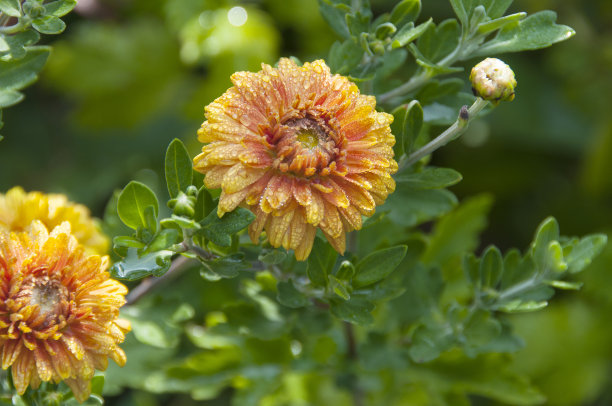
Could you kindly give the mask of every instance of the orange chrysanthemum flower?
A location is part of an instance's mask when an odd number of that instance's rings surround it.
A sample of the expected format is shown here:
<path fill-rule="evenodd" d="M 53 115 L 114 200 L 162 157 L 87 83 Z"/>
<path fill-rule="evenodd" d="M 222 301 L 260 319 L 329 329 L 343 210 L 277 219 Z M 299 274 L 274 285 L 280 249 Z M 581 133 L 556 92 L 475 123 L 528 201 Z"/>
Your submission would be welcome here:
<path fill-rule="evenodd" d="M 0 231 L 0 357 L 3 369 L 11 368 L 14 385 L 19 393 L 23 394 L 29 385 L 36 389 L 42 381 L 52 381 L 56 383 L 63 380 L 70 386 L 77 400 L 84 401 L 90 395 L 90 382 L 96 369 L 105 370 L 110 356 L 118 365 L 124 365 L 126 360 L 125 354 L 118 346 L 123 340 L 130 327 L 128 322 L 118 318 L 119 309 L 125 302 L 126 286 L 110 278 L 106 270 L 109 264 L 108 256 L 89 255 L 86 250 L 71 234 L 70 223 L 64 222 L 50 233 L 40 221 L 34 220 L 26 232 Z"/>
<path fill-rule="evenodd" d="M 50 230 L 59 225 L 64 221 L 68 221 L 71 225 L 72 233 L 82 245 L 101 255 L 108 253 L 110 243 L 108 238 L 102 233 L 96 220 L 92 218 L 88 209 L 83 205 L 70 202 L 63 194 L 44 194 L 40 192 L 31 192 L 27 193 L 20 187 L 13 187 L 4 195 L 0 194 L 0 225 L 5 227 L 12 231 L 24 231 L 33 220 L 39 220 Z"/>
<path fill-rule="evenodd" d="M 222 188 L 218 209 L 219 217 L 241 205 L 249 208 L 256 216 L 248 231 L 255 243 L 264 229 L 272 246 L 295 250 L 296 259 L 305 260 L 310 252 L 318 226 L 335 249 L 342 254 L 345 249 L 345 232 L 362 228 L 362 215 L 370 216 L 396 186 L 391 176 L 397 169 L 392 150 L 395 140 L 390 128 L 393 116 L 375 110 L 376 101 L 373 96 L 360 95 L 357 86 L 345 77 L 332 74 L 322 59 L 299 67 L 291 59 L 281 59 L 277 69 L 264 64 L 259 73 L 237 72 L 230 77 L 234 85 L 205 109 L 206 120 L 198 132 L 198 139 L 206 144 L 194 161 L 194 168 L 204 174 L 207 188 Z"/>

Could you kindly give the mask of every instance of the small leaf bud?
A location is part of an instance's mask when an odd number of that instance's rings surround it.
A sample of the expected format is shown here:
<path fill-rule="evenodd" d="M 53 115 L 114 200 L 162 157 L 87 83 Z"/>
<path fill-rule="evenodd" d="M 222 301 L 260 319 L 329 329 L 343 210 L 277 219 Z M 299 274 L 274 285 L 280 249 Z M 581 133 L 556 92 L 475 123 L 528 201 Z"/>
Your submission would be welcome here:
<path fill-rule="evenodd" d="M 22 8 L 25 14 L 31 18 L 35 19 L 40 17 L 44 15 L 45 14 L 45 10 L 43 6 L 38 2 L 34 1 L 27 1 L 23 3 Z"/>
<path fill-rule="evenodd" d="M 514 99 L 514 90 L 517 85 L 514 74 L 511 68 L 501 60 L 494 58 L 487 58 L 472 68 L 470 79 L 474 95 L 482 98 L 496 104 L 502 101 L 510 101 Z"/>

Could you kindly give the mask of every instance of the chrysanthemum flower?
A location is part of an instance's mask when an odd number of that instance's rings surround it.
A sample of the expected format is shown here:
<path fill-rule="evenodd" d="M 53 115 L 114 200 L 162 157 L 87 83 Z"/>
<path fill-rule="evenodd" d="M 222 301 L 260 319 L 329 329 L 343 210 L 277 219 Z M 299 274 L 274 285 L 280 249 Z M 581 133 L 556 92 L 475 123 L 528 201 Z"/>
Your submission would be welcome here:
<path fill-rule="evenodd" d="M 67 220 L 71 225 L 72 233 L 81 244 L 101 255 L 107 254 L 109 247 L 109 240 L 101 231 L 95 220 L 91 218 L 89 210 L 85 206 L 69 202 L 66 196 L 58 194 L 44 194 L 40 192 L 31 192 L 27 193 L 20 187 L 14 187 L 4 195 L 0 194 L 0 225 L 5 227 L 12 231 L 24 231 L 33 220 L 40 220 L 48 229 L 52 229 Z"/>
<path fill-rule="evenodd" d="M 0 356 L 3 369 L 11 368 L 14 385 L 19 393 L 23 394 L 29 385 L 36 389 L 42 381 L 65 382 L 70 386 L 77 400 L 84 401 L 90 395 L 90 382 L 96 369 L 103 370 L 108 366 L 108 356 L 121 366 L 126 362 L 125 354 L 119 347 L 129 329 L 129 322 L 118 318 L 119 309 L 125 302 L 126 286 L 110 278 L 106 270 L 109 264 L 109 258 L 87 253 L 86 249 L 70 234 L 71 230 L 69 222 L 64 222 L 50 233 L 40 221 L 34 220 L 25 233 L 0 230 Z"/>
<path fill-rule="evenodd" d="M 318 226 L 337 252 L 343 253 L 345 249 L 345 233 L 362 227 L 362 215 L 370 216 L 396 186 L 391 176 L 397 169 L 397 164 L 393 159 L 394 136 L 390 132 L 391 115 L 375 111 L 375 97 L 361 95 L 356 85 L 343 76 L 332 74 L 322 59 L 299 67 L 291 59 L 281 59 L 277 68 L 263 64 L 260 73 L 238 72 L 230 77 L 234 85 L 205 109 L 206 120 L 198 132 L 198 139 L 206 144 L 194 161 L 194 168 L 204 174 L 207 188 L 222 188 L 218 209 L 219 217 L 241 205 L 250 209 L 256 216 L 248 231 L 255 243 L 264 229 L 272 246 L 295 250 L 296 259 L 303 260 L 309 255 Z"/>

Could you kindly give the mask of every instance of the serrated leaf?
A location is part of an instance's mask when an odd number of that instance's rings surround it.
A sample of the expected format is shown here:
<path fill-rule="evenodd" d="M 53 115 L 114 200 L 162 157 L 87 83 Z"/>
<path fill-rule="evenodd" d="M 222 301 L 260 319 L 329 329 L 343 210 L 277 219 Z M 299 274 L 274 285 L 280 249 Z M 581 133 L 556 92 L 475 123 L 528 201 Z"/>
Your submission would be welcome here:
<path fill-rule="evenodd" d="M 332 301 L 330 305 L 331 312 L 337 317 L 343 320 L 354 324 L 363 325 L 367 325 L 372 323 L 374 319 L 371 313 L 375 306 L 368 300 L 361 298 L 352 298 L 349 300 L 344 300 Z"/>
<path fill-rule="evenodd" d="M 292 308 L 297 308 L 304 307 L 310 304 L 309 300 L 306 296 L 296 289 L 291 278 L 287 281 L 279 281 L 277 285 L 277 290 L 278 292 L 277 297 L 279 302 L 283 305 Z"/>
<path fill-rule="evenodd" d="M 5 14 L 12 17 L 19 17 L 21 16 L 21 12 L 20 1 L 18 0 L 0 0 L 0 11 Z"/>
<path fill-rule="evenodd" d="M 230 213 L 225 213 L 223 217 L 219 218 L 216 211 L 212 211 L 201 223 L 201 229 L 197 232 L 217 245 L 224 247 L 231 247 L 231 236 L 249 225 L 255 218 L 254 214 L 248 209 L 238 208 Z"/>
<path fill-rule="evenodd" d="M 181 191 L 185 191 L 192 183 L 193 172 L 191 159 L 185 146 L 181 140 L 175 138 L 168 146 L 165 157 L 165 174 L 168 190 L 171 198 L 175 198 L 179 193 Z"/>
<path fill-rule="evenodd" d="M 500 30 L 496 37 L 482 45 L 472 56 L 489 56 L 489 55 L 538 49 L 546 47 L 558 42 L 563 41 L 573 36 L 575 32 L 571 27 L 555 24 L 557 16 L 555 12 L 547 10 L 533 14 L 515 24 L 511 24 L 506 26 Z"/>
<path fill-rule="evenodd" d="M 45 64 L 50 52 L 48 47 L 30 47 L 27 51 L 26 55 L 22 58 L 17 60 L 4 61 L 0 60 L 0 88 L 7 90 L 9 89 L 18 90 L 34 82 L 37 78 L 38 74 Z"/>
<path fill-rule="evenodd" d="M 53 35 L 54 34 L 59 34 L 65 30 L 66 25 L 60 18 L 51 15 L 47 15 L 40 18 L 38 18 L 32 21 L 32 27 L 36 29 L 40 33 Z"/>
<path fill-rule="evenodd" d="M 318 238 L 315 239 L 312 250 L 307 260 L 307 274 L 310 280 L 313 285 L 322 287 L 327 286 L 328 279 L 327 276 L 331 272 L 337 257 L 337 252 L 333 249 L 329 243 Z"/>
<path fill-rule="evenodd" d="M 402 186 L 414 190 L 440 189 L 454 185 L 462 180 L 462 175 L 458 172 L 449 168 L 425 167 L 422 171 L 408 174 L 400 174 L 394 178 L 397 183 L 402 183 Z"/>
<path fill-rule="evenodd" d="M 77 3 L 77 0 L 57 0 L 44 4 L 45 12 L 46 15 L 52 15 L 56 17 L 61 17 L 67 14 L 74 9 Z"/>
<path fill-rule="evenodd" d="M 420 13 L 421 9 L 421 0 L 402 0 L 396 4 L 392 10 L 389 18 L 390 22 L 399 27 L 407 23 L 415 21 L 418 17 Z"/>
<path fill-rule="evenodd" d="M 18 91 L 9 89 L 5 90 L 0 88 L 0 108 L 4 108 L 9 107 L 18 103 L 24 99 L 24 95 Z"/>
<path fill-rule="evenodd" d="M 406 255 L 407 249 L 406 245 L 398 246 L 373 252 L 364 258 L 356 265 L 355 274 L 353 278 L 353 286 L 357 288 L 367 286 L 377 282 L 385 278 L 398 267 Z"/>
<path fill-rule="evenodd" d="M 157 198 L 151 189 L 142 183 L 135 181 L 131 181 L 121 192 L 118 198 L 117 209 L 120 219 L 129 227 L 136 230 L 140 227 L 147 227 L 147 217 L 144 210 L 149 206 L 153 208 L 153 213 L 157 218 L 159 207 Z"/>

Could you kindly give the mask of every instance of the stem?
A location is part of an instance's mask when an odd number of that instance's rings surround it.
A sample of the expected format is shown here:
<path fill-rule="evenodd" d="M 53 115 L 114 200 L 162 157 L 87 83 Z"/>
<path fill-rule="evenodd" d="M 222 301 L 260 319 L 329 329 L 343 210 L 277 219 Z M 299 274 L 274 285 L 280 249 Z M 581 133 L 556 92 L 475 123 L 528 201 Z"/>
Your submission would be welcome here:
<path fill-rule="evenodd" d="M 425 156 L 430 154 L 434 151 L 443 146 L 463 133 L 467 128 L 470 122 L 489 102 L 479 97 L 476 100 L 468 110 L 468 116 L 467 120 L 460 117 L 448 128 L 438 136 L 427 144 L 407 157 L 404 155 L 400 161 L 398 172 L 407 167 L 417 162 Z"/>
<path fill-rule="evenodd" d="M 498 301 L 502 301 L 532 288 L 540 283 L 540 279 L 535 276 L 534 277 L 513 286 L 501 292 L 497 299 Z"/>
<path fill-rule="evenodd" d="M 403 95 L 411 92 L 419 88 L 428 81 L 431 77 L 431 75 L 425 72 L 423 72 L 416 76 L 412 77 L 409 81 L 398 87 L 385 93 L 381 94 L 378 98 L 379 103 L 382 104 L 387 102 L 392 99 Z"/>
<path fill-rule="evenodd" d="M 353 325 L 348 322 L 344 322 L 344 330 L 347 343 L 347 356 L 348 360 L 352 363 L 357 362 L 358 358 L 357 348 Z M 353 378 L 352 392 L 353 402 L 353 406 L 364 406 L 363 397 L 363 392 L 359 385 L 358 378 L 358 374 L 352 374 Z"/>

